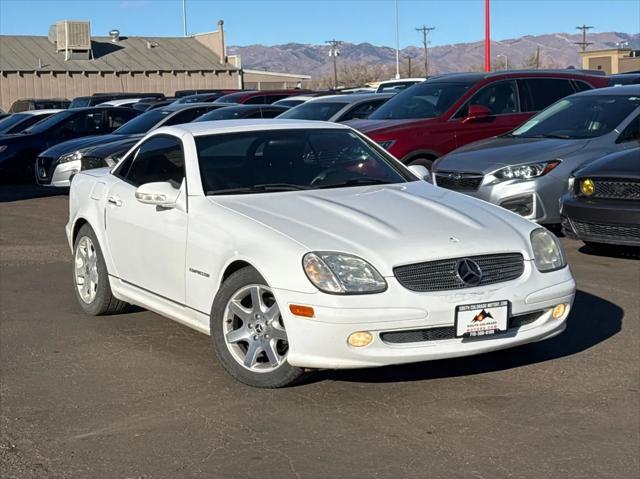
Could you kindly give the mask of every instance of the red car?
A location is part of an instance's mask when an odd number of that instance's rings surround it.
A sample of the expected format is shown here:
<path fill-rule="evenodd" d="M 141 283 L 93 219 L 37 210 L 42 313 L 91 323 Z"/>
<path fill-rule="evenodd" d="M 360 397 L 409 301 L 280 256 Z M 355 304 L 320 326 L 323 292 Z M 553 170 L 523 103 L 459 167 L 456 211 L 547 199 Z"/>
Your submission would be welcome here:
<path fill-rule="evenodd" d="M 295 89 L 293 90 L 272 90 L 250 91 L 242 91 L 225 95 L 215 100 L 214 103 L 254 104 L 271 104 L 278 100 L 289 97 L 289 96 L 300 95 L 312 92 L 309 90 Z"/>
<path fill-rule="evenodd" d="M 609 80 L 604 76 L 587 74 L 579 71 L 537 71 L 482 73 L 460 73 L 438 76 L 408 88 L 386 102 L 367 119 L 348 122 L 349 125 L 363 132 L 406 164 L 419 164 L 430 168 L 435 159 L 461 146 L 474 141 L 506 133 L 518 126 L 537 112 L 564 97 L 579 91 L 608 86 Z"/>

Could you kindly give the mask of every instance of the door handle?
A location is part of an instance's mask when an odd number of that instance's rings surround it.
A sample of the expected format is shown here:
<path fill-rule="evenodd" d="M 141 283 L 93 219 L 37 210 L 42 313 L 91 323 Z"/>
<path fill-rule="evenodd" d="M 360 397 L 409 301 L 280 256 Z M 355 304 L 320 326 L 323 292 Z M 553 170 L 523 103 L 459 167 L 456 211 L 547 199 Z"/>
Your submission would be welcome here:
<path fill-rule="evenodd" d="M 109 204 L 119 207 L 122 206 L 122 200 L 119 198 L 115 196 L 109 196 L 107 200 Z"/>

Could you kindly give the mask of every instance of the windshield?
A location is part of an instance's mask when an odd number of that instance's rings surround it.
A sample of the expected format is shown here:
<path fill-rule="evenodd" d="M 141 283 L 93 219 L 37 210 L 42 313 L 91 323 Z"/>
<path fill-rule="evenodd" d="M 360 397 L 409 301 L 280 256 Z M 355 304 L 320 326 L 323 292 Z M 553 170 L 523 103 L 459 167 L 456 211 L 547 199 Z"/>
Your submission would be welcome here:
<path fill-rule="evenodd" d="M 82 107 L 89 106 L 90 101 L 90 97 L 78 97 L 74 99 L 73 100 L 69 106 L 69 108 L 77 108 Z"/>
<path fill-rule="evenodd" d="M 225 108 L 216 109 L 205 114 L 197 118 L 196 122 L 219 120 L 231 119 L 244 118 L 248 110 L 242 107 L 238 108 L 230 107 L 223 107 Z M 252 114 L 255 110 L 251 110 Z"/>
<path fill-rule="evenodd" d="M 439 116 L 445 112 L 474 84 L 470 83 L 454 83 L 432 82 L 427 81 L 412 86 L 397 94 L 370 115 L 369 119 L 375 120 L 390 119 L 416 119 L 431 118 Z"/>
<path fill-rule="evenodd" d="M 48 130 L 52 127 L 57 125 L 68 118 L 77 113 L 77 112 L 67 110 L 67 111 L 60 112 L 52 115 L 41 121 L 40 121 L 31 127 L 23 131 L 23 133 L 40 133 L 44 132 Z"/>
<path fill-rule="evenodd" d="M 310 120 L 327 121 L 348 104 L 347 102 L 331 102 L 311 101 L 298 106 L 281 114 L 278 118 L 283 119 L 291 119 Z"/>
<path fill-rule="evenodd" d="M 298 130 L 255 131 L 239 133 L 198 136 L 195 140 L 203 187 L 207 195 L 260 193 L 278 191 L 306 190 L 375 184 L 401 183 L 415 180 L 414 176 L 381 151 L 371 146 L 352 131 L 328 129 Z"/>
<path fill-rule="evenodd" d="M 579 139 L 594 138 L 608 133 L 618 126 L 633 110 L 640 106 L 640 97 L 593 95 L 581 95 L 560 100 L 535 116 L 511 133 L 510 136 L 529 138 L 550 138 Z"/>
<path fill-rule="evenodd" d="M 144 113 L 132 119 L 113 132 L 115 134 L 142 134 L 147 132 L 172 112 L 168 110 L 156 109 Z"/>
<path fill-rule="evenodd" d="M 16 113 L 4 118 L 0 119 L 0 133 L 4 133 L 11 129 L 13 126 L 17 125 L 32 115 Z"/>

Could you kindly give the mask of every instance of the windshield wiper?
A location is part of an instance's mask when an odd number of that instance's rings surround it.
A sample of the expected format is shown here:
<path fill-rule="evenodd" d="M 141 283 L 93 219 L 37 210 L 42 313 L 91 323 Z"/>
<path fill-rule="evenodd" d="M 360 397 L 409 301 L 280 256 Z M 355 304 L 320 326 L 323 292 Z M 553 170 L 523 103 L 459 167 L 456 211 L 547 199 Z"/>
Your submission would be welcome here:
<path fill-rule="evenodd" d="M 268 184 L 262 184 L 245 187 L 230 188 L 217 190 L 211 190 L 207 191 L 206 195 L 244 194 L 268 192 L 273 192 L 296 191 L 309 189 L 308 187 L 285 183 L 272 183 Z"/>
<path fill-rule="evenodd" d="M 570 136 L 568 135 L 549 133 L 551 134 L 542 134 L 541 137 L 546 138 L 568 139 L 574 139 Z"/>
<path fill-rule="evenodd" d="M 326 185 L 318 186 L 317 189 L 336 188 L 342 187 L 359 186 L 373 185 L 384 184 L 393 184 L 390 182 L 378 179 L 365 177 L 360 177 L 362 178 L 357 178 L 348 180 L 344 182 Z"/>

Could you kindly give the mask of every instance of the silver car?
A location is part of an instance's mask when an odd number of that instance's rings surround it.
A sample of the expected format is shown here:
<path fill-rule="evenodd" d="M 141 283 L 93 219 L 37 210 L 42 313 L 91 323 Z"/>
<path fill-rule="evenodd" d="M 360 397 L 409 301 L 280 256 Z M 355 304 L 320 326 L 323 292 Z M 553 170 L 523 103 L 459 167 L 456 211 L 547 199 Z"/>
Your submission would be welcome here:
<path fill-rule="evenodd" d="M 281 119 L 317 120 L 319 121 L 342 122 L 357 119 L 365 119 L 379 107 L 395 94 L 388 93 L 378 94 L 349 94 L 325 96 L 314 98 L 285 112 L 276 118 Z"/>
<path fill-rule="evenodd" d="M 581 92 L 562 99 L 541 112 L 510 133 L 470 144 L 454 151 L 436 161 L 433 168 L 433 180 L 438 186 L 461 192 L 501 206 L 529 219 L 546 224 L 560 223 L 559 199 L 566 190 L 567 181 L 572 172 L 585 164 L 609 153 L 635 147 L 640 144 L 640 85 L 630 85 Z"/>

